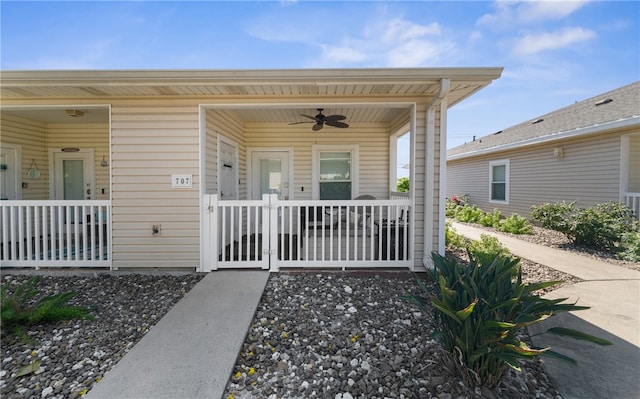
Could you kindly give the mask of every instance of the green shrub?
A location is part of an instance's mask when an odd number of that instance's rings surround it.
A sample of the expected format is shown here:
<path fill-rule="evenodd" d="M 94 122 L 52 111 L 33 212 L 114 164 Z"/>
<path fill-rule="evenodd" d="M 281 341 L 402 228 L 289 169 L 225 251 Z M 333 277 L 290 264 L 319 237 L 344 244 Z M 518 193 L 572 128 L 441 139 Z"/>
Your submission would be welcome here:
<path fill-rule="evenodd" d="M 501 211 L 496 208 L 492 213 L 486 213 L 478 220 L 478 224 L 479 224 L 485 227 L 489 227 L 498 228 L 500 224 L 501 218 L 502 220 L 502 215 Z"/>
<path fill-rule="evenodd" d="M 486 234 L 480 234 L 480 240 L 473 240 L 468 246 L 468 252 L 481 263 L 486 263 L 490 260 L 498 256 L 506 258 L 511 258 L 511 254 L 509 250 L 501 244 L 497 238 Z"/>
<path fill-rule="evenodd" d="M 398 179 L 397 180 L 397 185 L 396 190 L 399 192 L 409 192 L 410 188 L 410 179 L 407 177 L 402 177 Z"/>
<path fill-rule="evenodd" d="M 593 207 L 582 210 L 575 215 L 571 223 L 571 228 L 566 233 L 575 243 L 595 248 L 612 252 L 617 252 L 624 234 L 630 231 L 639 231 L 637 219 L 634 218 L 632 210 L 623 204 L 614 202 L 599 204 Z"/>
<path fill-rule="evenodd" d="M 472 223 L 476 223 L 484 216 L 484 212 L 475 205 L 470 206 L 466 205 L 458 209 L 455 214 L 455 219 L 460 222 Z"/>
<path fill-rule="evenodd" d="M 3 334 L 10 335 L 16 335 L 25 340 L 24 328 L 43 323 L 74 319 L 94 319 L 89 313 L 89 309 L 64 305 L 79 294 L 72 291 L 34 299 L 38 292 L 36 288 L 39 277 L 34 277 L 15 287 L 10 294 L 10 283 L 5 283 L 0 290 L 1 310 L 1 317 Z"/>
<path fill-rule="evenodd" d="M 531 206 L 531 215 L 532 219 L 541 222 L 542 227 L 565 233 L 571 229 L 571 222 L 574 216 L 579 210 L 575 205 L 577 201 L 574 201 L 569 203 L 563 202 L 547 203 L 537 206 Z"/>
<path fill-rule="evenodd" d="M 623 260 L 634 262 L 640 262 L 640 231 L 630 231 L 623 234 L 621 245 L 621 250 L 618 254 L 618 257 Z"/>
<path fill-rule="evenodd" d="M 463 377 L 469 384 L 495 386 L 509 367 L 520 371 L 519 359 L 532 359 L 540 355 L 552 356 L 575 364 L 575 361 L 548 348 L 532 348 L 522 341 L 520 331 L 530 325 L 538 323 L 560 312 L 581 310 L 587 308 L 564 302 L 566 298 L 551 300 L 533 294 L 536 290 L 555 285 L 558 281 L 523 284 L 518 260 L 499 256 L 481 261 L 470 254 L 470 261 L 467 266 L 433 253 L 433 259 L 435 268 L 429 275 L 435 283 L 435 295 L 432 287 L 420 278 L 417 282 L 422 292 L 418 294 L 406 294 L 402 298 L 415 304 L 425 313 L 430 313 L 432 304 L 436 311 L 437 337 Z M 594 342 L 601 345 L 611 345 L 608 341 L 574 330 L 558 327 L 546 330 L 546 332 Z"/>
<path fill-rule="evenodd" d="M 531 224 L 527 219 L 516 214 L 512 214 L 511 216 L 505 219 L 500 221 L 498 226 L 498 230 L 509 233 L 516 234 L 532 234 L 533 229 Z"/>
<path fill-rule="evenodd" d="M 470 240 L 462 235 L 458 234 L 455 230 L 451 225 L 452 222 L 446 221 L 445 226 L 445 246 L 450 247 L 461 248 L 465 248 L 469 246 Z"/>
<path fill-rule="evenodd" d="M 468 195 L 464 195 L 458 196 L 454 195 L 450 198 L 446 198 L 445 209 L 445 213 L 446 217 L 454 218 L 457 211 L 462 208 L 466 206 L 468 202 Z"/>

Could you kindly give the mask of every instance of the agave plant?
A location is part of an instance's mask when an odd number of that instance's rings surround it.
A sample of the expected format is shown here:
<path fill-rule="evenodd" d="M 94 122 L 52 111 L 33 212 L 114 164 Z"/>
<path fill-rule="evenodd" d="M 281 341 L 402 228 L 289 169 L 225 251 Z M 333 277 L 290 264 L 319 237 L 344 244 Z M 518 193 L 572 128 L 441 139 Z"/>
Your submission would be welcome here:
<path fill-rule="evenodd" d="M 470 261 L 468 265 L 449 260 L 435 253 L 432 256 L 435 268 L 429 275 L 435 282 L 435 289 L 418 277 L 418 283 L 424 295 L 408 294 L 402 298 L 415 304 L 424 312 L 428 312 L 431 305 L 436 309 L 436 334 L 444 348 L 463 371 L 463 375 L 471 384 L 492 386 L 496 385 L 509 367 L 520 372 L 520 359 L 530 360 L 539 356 L 552 356 L 575 365 L 575 360 L 550 349 L 532 347 L 523 341 L 523 329 L 546 319 L 560 312 L 583 310 L 589 308 L 565 302 L 567 298 L 555 299 L 545 299 L 535 294 L 536 290 L 556 285 L 561 281 L 542 282 L 527 284 L 523 283 L 519 263 L 520 259 L 498 255 L 479 261 L 468 251 Z M 600 345 L 612 345 L 609 341 L 571 329 L 556 327 L 545 332 L 593 342 Z"/>

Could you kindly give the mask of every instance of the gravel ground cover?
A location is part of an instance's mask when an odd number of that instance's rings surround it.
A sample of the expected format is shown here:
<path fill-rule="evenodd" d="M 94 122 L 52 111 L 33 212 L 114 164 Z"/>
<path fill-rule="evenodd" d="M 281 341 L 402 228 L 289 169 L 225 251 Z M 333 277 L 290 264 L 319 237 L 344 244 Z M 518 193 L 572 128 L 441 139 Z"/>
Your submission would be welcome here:
<path fill-rule="evenodd" d="M 27 330 L 31 343 L 14 342 L 10 337 L 2 336 L 0 362 L 0 396 L 5 399 L 14 398 L 79 398 L 85 393 L 138 342 L 161 317 L 201 279 L 203 275 L 159 276 L 133 274 L 121 275 L 97 275 L 90 277 L 66 276 L 49 277 L 43 276 L 37 286 L 43 296 L 70 291 L 78 291 L 79 295 L 68 304 L 91 308 L 95 321 L 77 320 L 37 326 Z M 14 286 L 28 280 L 31 276 L 17 275 L 2 275 L 3 284 L 9 282 Z M 21 369 L 30 365 L 35 365 L 33 372 L 20 376 Z"/>
<path fill-rule="evenodd" d="M 227 394 L 237 398 L 290 398 L 323 397 L 344 399 L 360 397 L 421 398 L 561 398 L 544 372 L 541 362 L 528 362 L 521 373 L 510 372 L 506 379 L 495 389 L 469 387 L 451 371 L 446 357 L 435 340 L 429 338 L 432 328 L 432 315 L 422 315 L 415 307 L 398 299 L 400 294 L 417 289 L 411 273 L 282 273 L 272 275 L 228 384 Z M 96 321 L 71 321 L 35 327 L 28 331 L 32 342 L 24 344 L 2 337 L 0 361 L 0 397 L 5 398 L 78 398 L 116 364 L 173 305 L 201 279 L 203 275 L 159 276 L 129 274 L 125 275 L 66 276 L 42 277 L 38 286 L 45 295 L 77 289 L 81 294 L 72 301 L 74 305 L 92 307 Z M 524 276 L 529 281 L 563 280 L 569 285 L 579 279 L 523 259 L 521 263 Z M 568 250 L 570 246 L 563 235 L 536 228 L 535 234 L 523 239 Z M 1 281 L 16 284 L 27 280 L 29 276 L 3 275 Z M 21 376 L 17 375 L 21 368 L 39 361 L 39 367 L 31 373 Z M 465 259 L 464 251 L 450 251 L 448 255 Z M 614 260 L 606 260 L 618 264 L 625 263 Z"/>
<path fill-rule="evenodd" d="M 521 373 L 510 371 L 504 380 L 495 388 L 469 386 L 453 372 L 447 355 L 442 351 L 438 342 L 430 337 L 433 332 L 433 314 L 423 314 L 414 306 L 398 298 L 406 292 L 419 292 L 412 273 L 309 273 L 302 272 L 271 275 L 226 390 L 225 398 L 372 398 L 557 398 L 561 397 L 542 369 L 540 361 L 526 363 Z"/>

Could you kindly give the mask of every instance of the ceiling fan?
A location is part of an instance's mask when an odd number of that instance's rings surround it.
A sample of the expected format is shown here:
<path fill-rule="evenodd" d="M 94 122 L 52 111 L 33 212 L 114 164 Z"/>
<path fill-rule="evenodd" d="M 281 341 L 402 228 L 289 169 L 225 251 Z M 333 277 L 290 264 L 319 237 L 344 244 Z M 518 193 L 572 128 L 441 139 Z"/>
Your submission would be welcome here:
<path fill-rule="evenodd" d="M 340 121 L 347 119 L 342 115 L 323 115 L 323 108 L 317 108 L 318 114 L 315 116 L 300 114 L 302 116 L 312 120 L 311 121 L 295 122 L 288 124 L 291 125 L 305 123 L 316 123 L 312 126 L 312 130 L 315 131 L 322 129 L 325 124 L 329 126 L 340 128 L 347 128 L 350 126 L 348 124 Z"/>

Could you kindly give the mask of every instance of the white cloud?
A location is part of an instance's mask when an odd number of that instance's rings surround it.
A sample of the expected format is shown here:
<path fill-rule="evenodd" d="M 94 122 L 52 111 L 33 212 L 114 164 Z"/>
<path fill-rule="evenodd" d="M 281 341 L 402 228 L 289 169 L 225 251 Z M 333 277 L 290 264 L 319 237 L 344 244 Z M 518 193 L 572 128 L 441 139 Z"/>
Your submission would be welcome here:
<path fill-rule="evenodd" d="M 415 67 L 437 64 L 442 58 L 455 49 L 455 45 L 450 40 L 441 38 L 442 29 L 437 22 L 423 25 L 401 18 L 391 18 L 366 26 L 361 35 L 352 35 L 342 39 L 340 44 L 323 43 L 323 57 L 319 62 L 327 61 L 334 66 L 350 66 L 356 64 L 360 66 Z"/>
<path fill-rule="evenodd" d="M 596 33 L 591 30 L 579 27 L 565 28 L 555 32 L 548 32 L 536 34 L 528 34 L 517 41 L 514 47 L 513 52 L 518 55 L 529 55 L 548 50 L 553 50 L 568 47 L 578 43 L 590 40 L 596 37 Z"/>
<path fill-rule="evenodd" d="M 482 39 L 483 35 L 480 31 L 476 30 L 473 30 L 469 35 L 469 41 L 473 42 L 478 40 Z"/>
<path fill-rule="evenodd" d="M 367 55 L 360 51 L 352 47 L 346 46 L 331 47 L 322 45 L 323 53 L 325 58 L 329 59 L 332 63 L 341 64 L 359 63 L 364 61 L 367 59 Z"/>
<path fill-rule="evenodd" d="M 493 13 L 485 14 L 478 19 L 477 24 L 499 30 L 509 28 L 518 27 L 524 24 L 536 23 L 547 20 L 556 20 L 564 18 L 570 15 L 588 3 L 588 0 L 556 1 L 542 1 L 538 0 L 520 1 L 502 1 L 500 0 L 495 2 L 493 6 L 497 10 Z"/>

